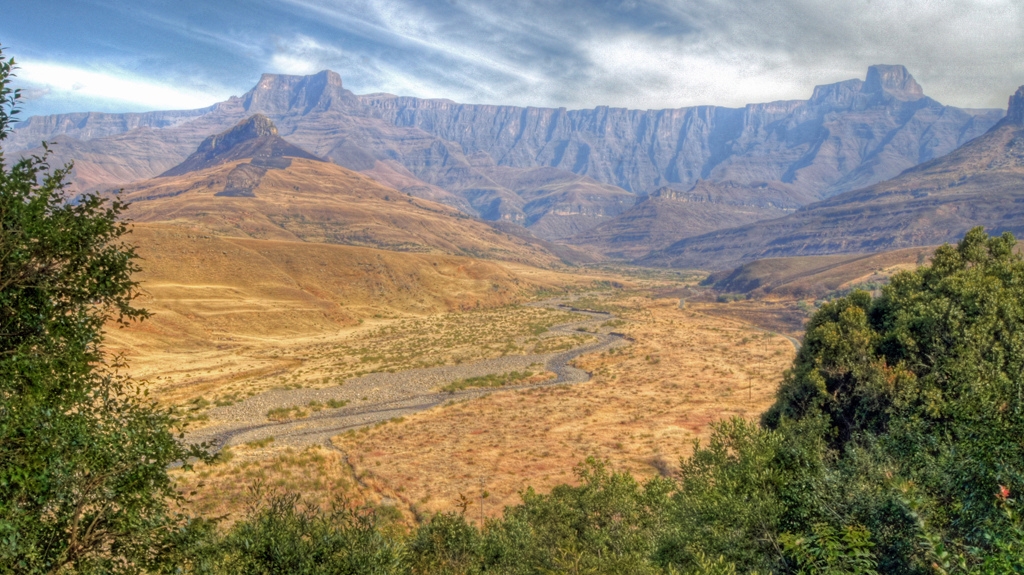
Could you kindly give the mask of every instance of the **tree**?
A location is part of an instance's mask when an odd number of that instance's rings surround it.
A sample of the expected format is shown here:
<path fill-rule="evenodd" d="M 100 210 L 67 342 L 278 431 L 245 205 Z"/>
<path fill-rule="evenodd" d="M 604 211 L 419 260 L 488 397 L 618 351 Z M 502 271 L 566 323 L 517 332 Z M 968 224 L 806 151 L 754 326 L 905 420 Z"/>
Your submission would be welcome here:
<path fill-rule="evenodd" d="M 1014 236 L 989 237 L 981 227 L 969 231 L 957 246 L 940 246 L 930 265 L 896 275 L 877 299 L 859 291 L 824 306 L 809 322 L 804 345 L 778 393 L 777 401 L 761 420 L 769 429 L 784 426 L 786 421 L 818 419 L 825 425 L 830 445 L 842 459 L 844 494 L 863 493 L 861 501 L 847 500 L 856 522 L 864 524 L 873 533 L 893 533 L 880 541 L 879 552 L 886 558 L 914 546 L 907 531 L 892 532 L 894 522 L 918 521 L 940 537 L 945 548 L 962 550 L 968 564 L 978 564 L 1005 544 L 1018 541 L 1016 528 L 996 503 L 995 494 L 1002 488 L 1017 494 L 1024 485 L 1024 359 L 1024 259 L 1015 250 Z M 902 501 L 903 512 L 894 511 L 893 503 Z M 883 556 L 879 570 L 888 570 Z"/>
<path fill-rule="evenodd" d="M 66 186 L 71 165 L 50 170 L 46 153 L 17 161 L 9 167 L 0 151 L 0 567 L 19 573 L 54 573 L 69 567 L 80 571 L 134 572 L 148 567 L 161 556 L 168 535 L 183 525 L 183 518 L 172 513 L 170 504 L 178 496 L 167 473 L 168 465 L 205 455 L 198 446 L 184 446 L 172 433 L 175 423 L 172 413 L 147 400 L 137 383 L 117 372 L 122 362 L 103 353 L 104 326 L 128 323 L 148 317 L 147 311 L 131 306 L 139 287 L 131 275 L 138 270 L 135 249 L 121 239 L 129 230 L 121 217 L 127 205 L 89 193 L 69 202 Z M 18 92 L 9 88 L 16 62 L 0 56 L 0 142 L 5 139 L 17 114 Z"/>

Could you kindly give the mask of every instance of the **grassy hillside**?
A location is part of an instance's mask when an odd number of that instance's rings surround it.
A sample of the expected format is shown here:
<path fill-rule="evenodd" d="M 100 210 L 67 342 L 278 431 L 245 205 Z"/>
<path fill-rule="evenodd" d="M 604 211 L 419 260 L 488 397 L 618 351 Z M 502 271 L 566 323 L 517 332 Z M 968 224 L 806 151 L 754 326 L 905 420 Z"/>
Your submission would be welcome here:
<path fill-rule="evenodd" d="M 718 291 L 728 293 L 745 293 L 756 297 L 789 298 L 817 298 L 836 291 L 858 286 L 879 286 L 896 272 L 913 268 L 928 261 L 935 247 L 924 247 L 889 251 L 877 254 L 811 256 L 761 259 L 728 271 L 711 274 L 704 283 Z"/>
<path fill-rule="evenodd" d="M 247 196 L 224 195 L 229 178 L 236 179 L 239 167 L 247 165 L 245 161 L 236 161 L 179 176 L 156 178 L 125 187 L 124 198 L 132 203 L 130 215 L 135 221 L 175 223 L 204 230 L 211 235 L 373 247 L 394 251 L 443 253 L 548 266 L 564 265 L 561 259 L 536 241 L 504 233 L 481 221 L 470 218 L 447 206 L 407 195 L 385 187 L 366 177 L 332 164 L 294 158 L 286 169 L 269 169 L 252 183 Z"/>

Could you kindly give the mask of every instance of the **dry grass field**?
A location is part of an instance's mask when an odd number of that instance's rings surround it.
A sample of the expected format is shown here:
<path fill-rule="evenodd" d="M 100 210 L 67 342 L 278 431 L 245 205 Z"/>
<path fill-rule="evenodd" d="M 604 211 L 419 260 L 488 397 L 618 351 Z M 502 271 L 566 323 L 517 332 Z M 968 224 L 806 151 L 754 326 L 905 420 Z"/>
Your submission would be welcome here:
<path fill-rule="evenodd" d="M 695 312 L 756 326 L 769 333 L 776 333 L 798 339 L 803 335 L 805 322 L 809 317 L 810 307 L 802 308 L 797 300 L 775 300 L 755 299 L 727 302 L 687 301 L 687 307 Z"/>
<path fill-rule="evenodd" d="M 207 412 L 269 390 L 331 387 L 365 374 L 469 363 L 503 356 L 556 352 L 595 341 L 584 331 L 550 337 L 548 327 L 576 320 L 576 314 L 521 303 L 572 291 L 576 308 L 614 313 L 602 328 L 624 334 L 630 344 L 577 358 L 575 365 L 593 374 L 590 383 L 507 391 L 489 379 L 467 385 L 495 386 L 486 397 L 453 403 L 335 437 L 330 444 L 299 449 L 271 439 L 231 446 L 213 465 L 200 465 L 194 473 L 177 472 L 182 490 L 192 494 L 191 507 L 204 515 L 237 517 L 246 507 L 250 485 L 302 493 L 306 500 L 322 505 L 339 494 L 357 502 L 392 505 L 411 522 L 436 511 L 455 510 L 462 495 L 471 500 L 471 513 L 496 514 L 529 485 L 543 491 L 573 479 L 573 467 L 591 455 L 643 477 L 671 473 L 696 439 L 708 436 L 711 422 L 730 416 L 755 417 L 767 407 L 794 349 L 788 340 L 765 332 L 795 333 L 800 328 L 778 329 L 768 315 L 734 314 L 736 304 L 700 303 L 680 309 L 677 294 L 701 278 L 688 273 L 603 267 L 588 270 L 542 269 L 522 262 L 551 261 L 537 248 L 501 234 L 455 233 L 442 208 L 392 196 L 360 180 L 345 181 L 346 198 L 315 188 L 321 166 L 299 164 L 289 173 L 267 175 L 255 198 L 213 198 L 217 174 L 207 174 L 181 193 L 137 203 L 133 213 L 141 220 L 131 237 L 143 259 L 141 305 L 156 313 L 151 321 L 109 334 L 110 351 L 124 355 L 135 377 L 146 382 L 156 398 L 185 412 L 194 429 L 215 424 Z M 305 404 L 256 413 L 261 422 L 302 418 L 325 406 Z M 389 203 L 402 208 L 358 234 L 345 221 L 363 221 L 362 210 L 385 215 Z M 183 183 L 167 181 L 132 191 L 137 201 L 147 194 L 173 193 Z M 432 245 L 428 250 L 393 251 L 352 244 L 360 237 L 377 246 Z M 513 262 L 456 255 L 477 252 L 513 254 Z M 328 205 L 332 214 L 319 220 L 306 207 Z M 539 367 L 527 381 L 542 381 L 552 376 Z M 488 245 L 473 245 L 474 237 L 484 237 Z"/>
<path fill-rule="evenodd" d="M 679 309 L 678 299 L 654 299 L 632 290 L 609 298 L 586 297 L 578 301 L 617 312 L 610 324 L 632 342 L 628 346 L 579 358 L 576 365 L 594 374 L 590 383 L 515 391 L 496 391 L 483 398 L 450 404 L 398 420 L 335 437 L 332 448 L 316 447 L 301 451 L 264 445 L 233 448 L 233 460 L 181 476 L 183 488 L 197 491 L 195 506 L 206 514 L 236 514 L 244 508 L 245 486 L 258 479 L 283 490 L 300 490 L 313 501 L 322 502 L 341 491 L 356 500 L 395 505 L 410 520 L 427 517 L 431 512 L 456 510 L 461 495 L 471 500 L 470 516 L 498 514 L 504 506 L 519 503 L 519 492 L 529 486 L 544 492 L 559 483 L 573 481 L 573 467 L 590 456 L 609 460 L 614 468 L 629 471 L 641 477 L 673 473 L 680 458 L 691 452 L 694 439 L 707 438 L 711 422 L 733 416 L 755 418 L 770 404 L 782 373 L 794 357 L 794 346 L 782 336 L 771 336 L 760 328 L 693 309 Z"/>
<path fill-rule="evenodd" d="M 872 254 L 850 254 L 777 258 L 768 258 L 748 263 L 733 270 L 715 273 L 709 278 L 715 289 L 722 292 L 748 293 L 755 298 L 774 300 L 812 299 L 856 287 L 870 287 L 887 282 L 890 277 L 900 271 L 914 269 L 930 259 L 936 246 L 908 248 Z"/>
<path fill-rule="evenodd" d="M 148 322 L 108 334 L 109 352 L 123 355 L 135 378 L 146 382 L 154 398 L 183 412 L 191 427 L 214 437 L 227 425 L 266 430 L 262 435 L 242 436 L 221 451 L 217 461 L 190 472 L 174 471 L 195 512 L 236 519 L 250 501 L 250 487 L 301 493 L 307 502 L 324 505 L 338 495 L 359 503 L 390 505 L 411 522 L 469 501 L 475 516 L 496 515 L 529 485 L 542 491 L 573 479 L 573 467 L 591 455 L 642 477 L 670 473 L 716 420 L 732 416 L 754 418 L 768 406 L 794 348 L 789 341 L 766 331 L 796 333 L 800 327 L 776 328 L 780 307 L 761 314 L 738 313 L 734 304 L 700 303 L 681 309 L 678 301 L 704 276 L 675 270 L 646 270 L 606 264 L 582 270 L 566 262 L 593 262 L 592 256 L 506 232 L 440 204 L 402 194 L 334 164 L 295 159 L 287 169 L 268 170 L 246 195 L 222 194 L 235 163 L 134 184 L 125 190 L 135 224 L 131 238 L 142 260 L 140 305 L 155 313 Z M 360 376 L 387 373 L 380 385 L 396 387 L 406 382 L 392 373 L 438 367 L 465 374 L 430 389 L 433 394 L 473 392 L 465 399 L 418 411 L 446 400 L 415 404 L 390 421 L 387 394 L 364 393 Z M 346 408 L 382 414 L 375 424 L 325 440 L 348 424 L 330 428 L 312 444 L 287 440 L 285 426 L 309 427 Z M 603 350 L 575 358 L 575 366 L 592 374 L 590 382 L 569 386 L 543 386 L 563 368 L 536 358 L 586 345 Z M 571 294 L 575 308 L 612 314 L 608 318 L 523 303 Z M 290 402 L 308 392 L 321 399 Z M 284 399 L 271 405 L 260 402 L 275 394 Z"/>
<path fill-rule="evenodd" d="M 189 228 L 163 224 L 136 224 L 131 239 L 142 257 L 140 305 L 155 313 L 151 319 L 129 329 L 112 329 L 107 340 L 110 352 L 124 354 L 136 378 L 149 381 L 158 398 L 173 405 L 192 401 L 225 402 L 278 386 L 332 386 L 355 374 L 481 359 L 503 353 L 525 353 L 537 346 L 534 331 L 564 320 L 565 314 L 510 305 L 540 291 L 589 285 L 595 277 L 559 273 L 514 263 L 487 261 L 435 253 L 399 253 L 361 247 L 211 236 Z"/>

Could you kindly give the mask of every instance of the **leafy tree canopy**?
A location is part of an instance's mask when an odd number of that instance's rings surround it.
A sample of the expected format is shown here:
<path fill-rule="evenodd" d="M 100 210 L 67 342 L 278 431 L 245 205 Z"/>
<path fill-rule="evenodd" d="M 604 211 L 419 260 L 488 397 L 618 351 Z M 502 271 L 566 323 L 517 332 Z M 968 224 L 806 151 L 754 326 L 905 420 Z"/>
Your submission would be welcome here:
<path fill-rule="evenodd" d="M 151 566 L 160 556 L 166 536 L 182 524 L 170 511 L 169 502 L 178 497 L 167 474 L 168 465 L 203 453 L 197 448 L 185 448 L 172 434 L 172 415 L 144 398 L 137 385 L 117 372 L 118 362 L 107 357 L 102 350 L 104 326 L 144 319 L 148 313 L 131 305 L 138 288 L 130 275 L 137 270 L 135 250 L 121 239 L 129 230 L 121 218 L 126 204 L 90 193 L 70 200 L 66 185 L 71 165 L 49 169 L 46 153 L 9 163 L 0 154 L 0 564 L 18 573 L 56 572 L 69 567 L 83 571 L 132 572 Z M 15 61 L 0 59 L 0 142 L 8 135 L 20 95 L 9 87 Z"/>
<path fill-rule="evenodd" d="M 877 299 L 861 291 L 827 304 L 809 321 L 804 345 L 778 393 L 777 402 L 761 419 L 768 428 L 785 428 L 787 421 L 822 420 L 828 429 L 827 440 L 851 465 L 859 461 L 862 482 L 889 483 L 905 502 L 918 501 L 907 512 L 967 548 L 991 545 L 994 531 L 1007 526 L 1004 510 L 993 502 L 1001 487 L 1015 493 L 1024 488 L 1024 367 L 1024 260 L 1015 250 L 1014 236 L 989 237 L 980 226 L 968 232 L 958 245 L 939 247 L 930 265 L 895 275 Z"/>

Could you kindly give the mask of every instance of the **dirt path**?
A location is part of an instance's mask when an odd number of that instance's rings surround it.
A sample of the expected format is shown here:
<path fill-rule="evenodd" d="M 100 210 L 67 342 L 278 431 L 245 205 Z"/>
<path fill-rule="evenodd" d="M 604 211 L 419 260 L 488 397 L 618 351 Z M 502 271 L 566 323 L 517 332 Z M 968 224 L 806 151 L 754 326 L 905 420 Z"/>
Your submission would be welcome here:
<path fill-rule="evenodd" d="M 438 388 L 446 384 L 473 377 L 527 370 L 538 365 L 555 374 L 557 378 L 534 384 L 502 387 L 502 391 L 587 382 L 591 374 L 568 364 L 582 354 L 603 351 L 626 343 L 622 337 L 613 333 L 601 333 L 600 324 L 615 317 L 608 313 L 574 309 L 564 300 L 549 300 L 529 305 L 572 311 L 588 316 L 588 320 L 556 325 L 549 330 L 550 336 L 579 335 L 579 328 L 587 329 L 598 341 L 557 353 L 506 356 L 458 365 L 409 370 L 395 373 L 375 373 L 347 380 L 342 386 L 315 389 L 274 390 L 253 396 L 233 405 L 213 408 L 208 412 L 213 424 L 190 433 L 186 439 L 191 442 L 214 442 L 218 448 L 274 437 L 274 445 L 299 447 L 327 443 L 332 436 L 350 430 L 418 412 L 452 401 L 471 399 L 493 392 L 496 388 L 468 389 L 456 392 L 438 392 Z M 268 421 L 266 413 L 273 408 L 306 407 L 311 401 L 325 404 L 331 400 L 349 402 L 344 407 L 322 410 L 300 419 L 281 422 Z"/>

